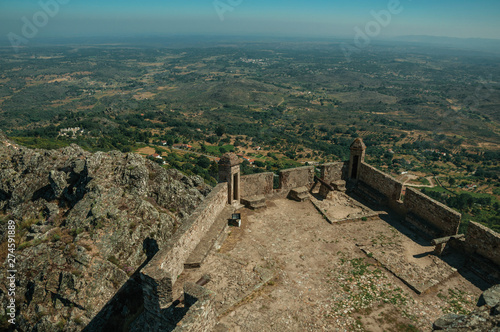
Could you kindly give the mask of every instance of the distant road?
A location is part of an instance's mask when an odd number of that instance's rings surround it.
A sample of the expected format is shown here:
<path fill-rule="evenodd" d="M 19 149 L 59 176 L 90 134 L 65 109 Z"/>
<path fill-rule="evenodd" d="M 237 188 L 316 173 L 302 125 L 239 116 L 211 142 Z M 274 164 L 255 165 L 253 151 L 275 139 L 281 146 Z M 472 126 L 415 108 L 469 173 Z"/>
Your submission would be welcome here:
<path fill-rule="evenodd" d="M 441 182 L 438 178 L 439 177 L 435 177 L 436 181 L 441 188 L 442 188 L 453 195 L 457 196 L 455 195 L 458 195 L 454 192 L 443 186 Z"/>
<path fill-rule="evenodd" d="M 427 185 L 407 184 L 408 181 L 419 178 L 417 176 L 410 174 L 409 174 L 404 177 L 406 178 L 405 181 L 404 180 L 403 185 L 410 187 L 421 188 L 432 188 L 436 187 L 435 182 L 434 184 L 433 177 L 431 176 L 425 178 L 430 182 L 430 185 Z"/>

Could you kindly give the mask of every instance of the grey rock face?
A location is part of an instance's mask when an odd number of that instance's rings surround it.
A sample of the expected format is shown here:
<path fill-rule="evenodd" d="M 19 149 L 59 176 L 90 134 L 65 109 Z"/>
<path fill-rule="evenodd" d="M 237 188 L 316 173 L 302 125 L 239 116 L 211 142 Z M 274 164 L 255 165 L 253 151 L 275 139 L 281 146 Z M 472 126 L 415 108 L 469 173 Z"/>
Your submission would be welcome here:
<path fill-rule="evenodd" d="M 63 172 L 60 172 L 52 170 L 49 173 L 49 179 L 50 185 L 55 197 L 59 198 L 62 194 L 67 185 L 66 178 L 67 178 L 67 174 Z"/>
<path fill-rule="evenodd" d="M 463 321 L 466 316 L 462 315 L 452 314 L 448 314 L 439 318 L 433 325 L 434 330 L 445 330 L 445 329 L 450 327 L 459 322 Z"/>
<path fill-rule="evenodd" d="M 487 306 L 494 307 L 500 304 L 500 284 L 495 286 L 494 286 L 484 292 L 482 296 Z"/>
<path fill-rule="evenodd" d="M 67 331 L 81 331 L 149 256 L 153 252 L 157 251 L 173 234 L 182 221 L 183 217 L 190 214 L 211 190 L 199 177 L 188 177 L 175 170 L 168 170 L 138 155 L 115 152 L 89 153 L 74 145 L 58 150 L 49 151 L 28 149 L 11 143 L 0 131 L 0 221 L 16 220 L 19 244 L 16 253 L 20 258 L 16 267 L 19 272 L 17 293 L 25 300 L 17 305 L 20 312 L 18 326 L 22 331 L 52 331 L 60 329 Z M 6 239 L 5 226 L 0 228 L 0 242 Z M 5 274 L 0 274 L 0 284 L 6 284 Z M 0 301 L 4 302 L 6 295 L 0 289 Z M 5 314 L 2 306 L 0 314 Z"/>
<path fill-rule="evenodd" d="M 433 325 L 433 330 L 438 332 L 438 330 L 459 332 L 474 331 L 496 331 L 500 329 L 500 317 L 499 313 L 500 303 L 500 297 L 499 295 L 500 285 L 496 285 L 484 292 L 481 297 L 487 303 L 477 309 L 469 315 L 460 315 L 450 314 L 440 317 Z"/>

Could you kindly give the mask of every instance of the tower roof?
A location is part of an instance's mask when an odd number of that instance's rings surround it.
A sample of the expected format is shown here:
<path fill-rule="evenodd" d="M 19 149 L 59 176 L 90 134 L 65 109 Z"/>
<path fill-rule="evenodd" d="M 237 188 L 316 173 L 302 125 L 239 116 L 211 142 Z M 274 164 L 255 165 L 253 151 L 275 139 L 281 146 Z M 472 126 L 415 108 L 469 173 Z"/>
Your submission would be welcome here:
<path fill-rule="evenodd" d="M 225 153 L 221 158 L 219 162 L 219 165 L 228 166 L 235 166 L 240 164 L 239 158 L 238 158 L 236 154 L 232 153 Z"/>
<path fill-rule="evenodd" d="M 366 146 L 361 138 L 356 138 L 352 144 L 351 143 L 350 149 L 353 150 L 366 150 Z"/>

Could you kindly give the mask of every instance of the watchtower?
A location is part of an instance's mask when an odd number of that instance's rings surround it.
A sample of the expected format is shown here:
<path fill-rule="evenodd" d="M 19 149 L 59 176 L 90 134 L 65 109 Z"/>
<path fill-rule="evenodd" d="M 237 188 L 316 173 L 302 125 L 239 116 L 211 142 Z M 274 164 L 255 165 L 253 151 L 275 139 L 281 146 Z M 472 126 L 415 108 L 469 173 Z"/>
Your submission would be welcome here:
<path fill-rule="evenodd" d="M 359 172 L 362 162 L 364 162 L 366 150 L 366 146 L 363 142 L 361 138 L 356 138 L 354 142 L 350 145 L 350 154 L 349 171 L 348 178 L 351 180 L 357 181 L 359 177 Z"/>
<path fill-rule="evenodd" d="M 227 153 L 222 156 L 219 162 L 219 182 L 228 182 L 228 204 L 232 204 L 236 202 L 238 205 L 240 202 L 240 163 L 239 159 L 235 154 L 231 153 Z"/>

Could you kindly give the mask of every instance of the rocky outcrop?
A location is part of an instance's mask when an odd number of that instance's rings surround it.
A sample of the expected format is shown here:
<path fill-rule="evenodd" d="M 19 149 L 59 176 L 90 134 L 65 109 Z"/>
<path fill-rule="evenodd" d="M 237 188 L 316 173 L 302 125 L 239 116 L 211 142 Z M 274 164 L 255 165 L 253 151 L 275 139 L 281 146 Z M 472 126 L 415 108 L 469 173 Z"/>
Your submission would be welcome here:
<path fill-rule="evenodd" d="M 437 331 L 441 330 L 446 331 L 462 332 L 469 331 L 500 331 L 500 285 L 497 285 L 484 292 L 479 300 L 479 306 L 475 311 L 468 315 L 448 314 L 438 319 L 433 326 L 433 330 Z"/>
<path fill-rule="evenodd" d="M 7 220 L 16 221 L 17 259 L 17 328 L 23 331 L 79 331 L 92 319 L 146 260 L 154 255 L 182 223 L 183 218 L 189 215 L 211 190 L 200 177 L 188 177 L 175 170 L 168 170 L 138 155 L 115 152 L 89 153 L 74 145 L 58 150 L 34 150 L 15 145 L 0 132 L 0 258 L 3 263 L 6 258 Z M 6 274 L 0 274 L 0 302 L 6 303 Z M 6 314 L 2 306 L 0 316 Z"/>

